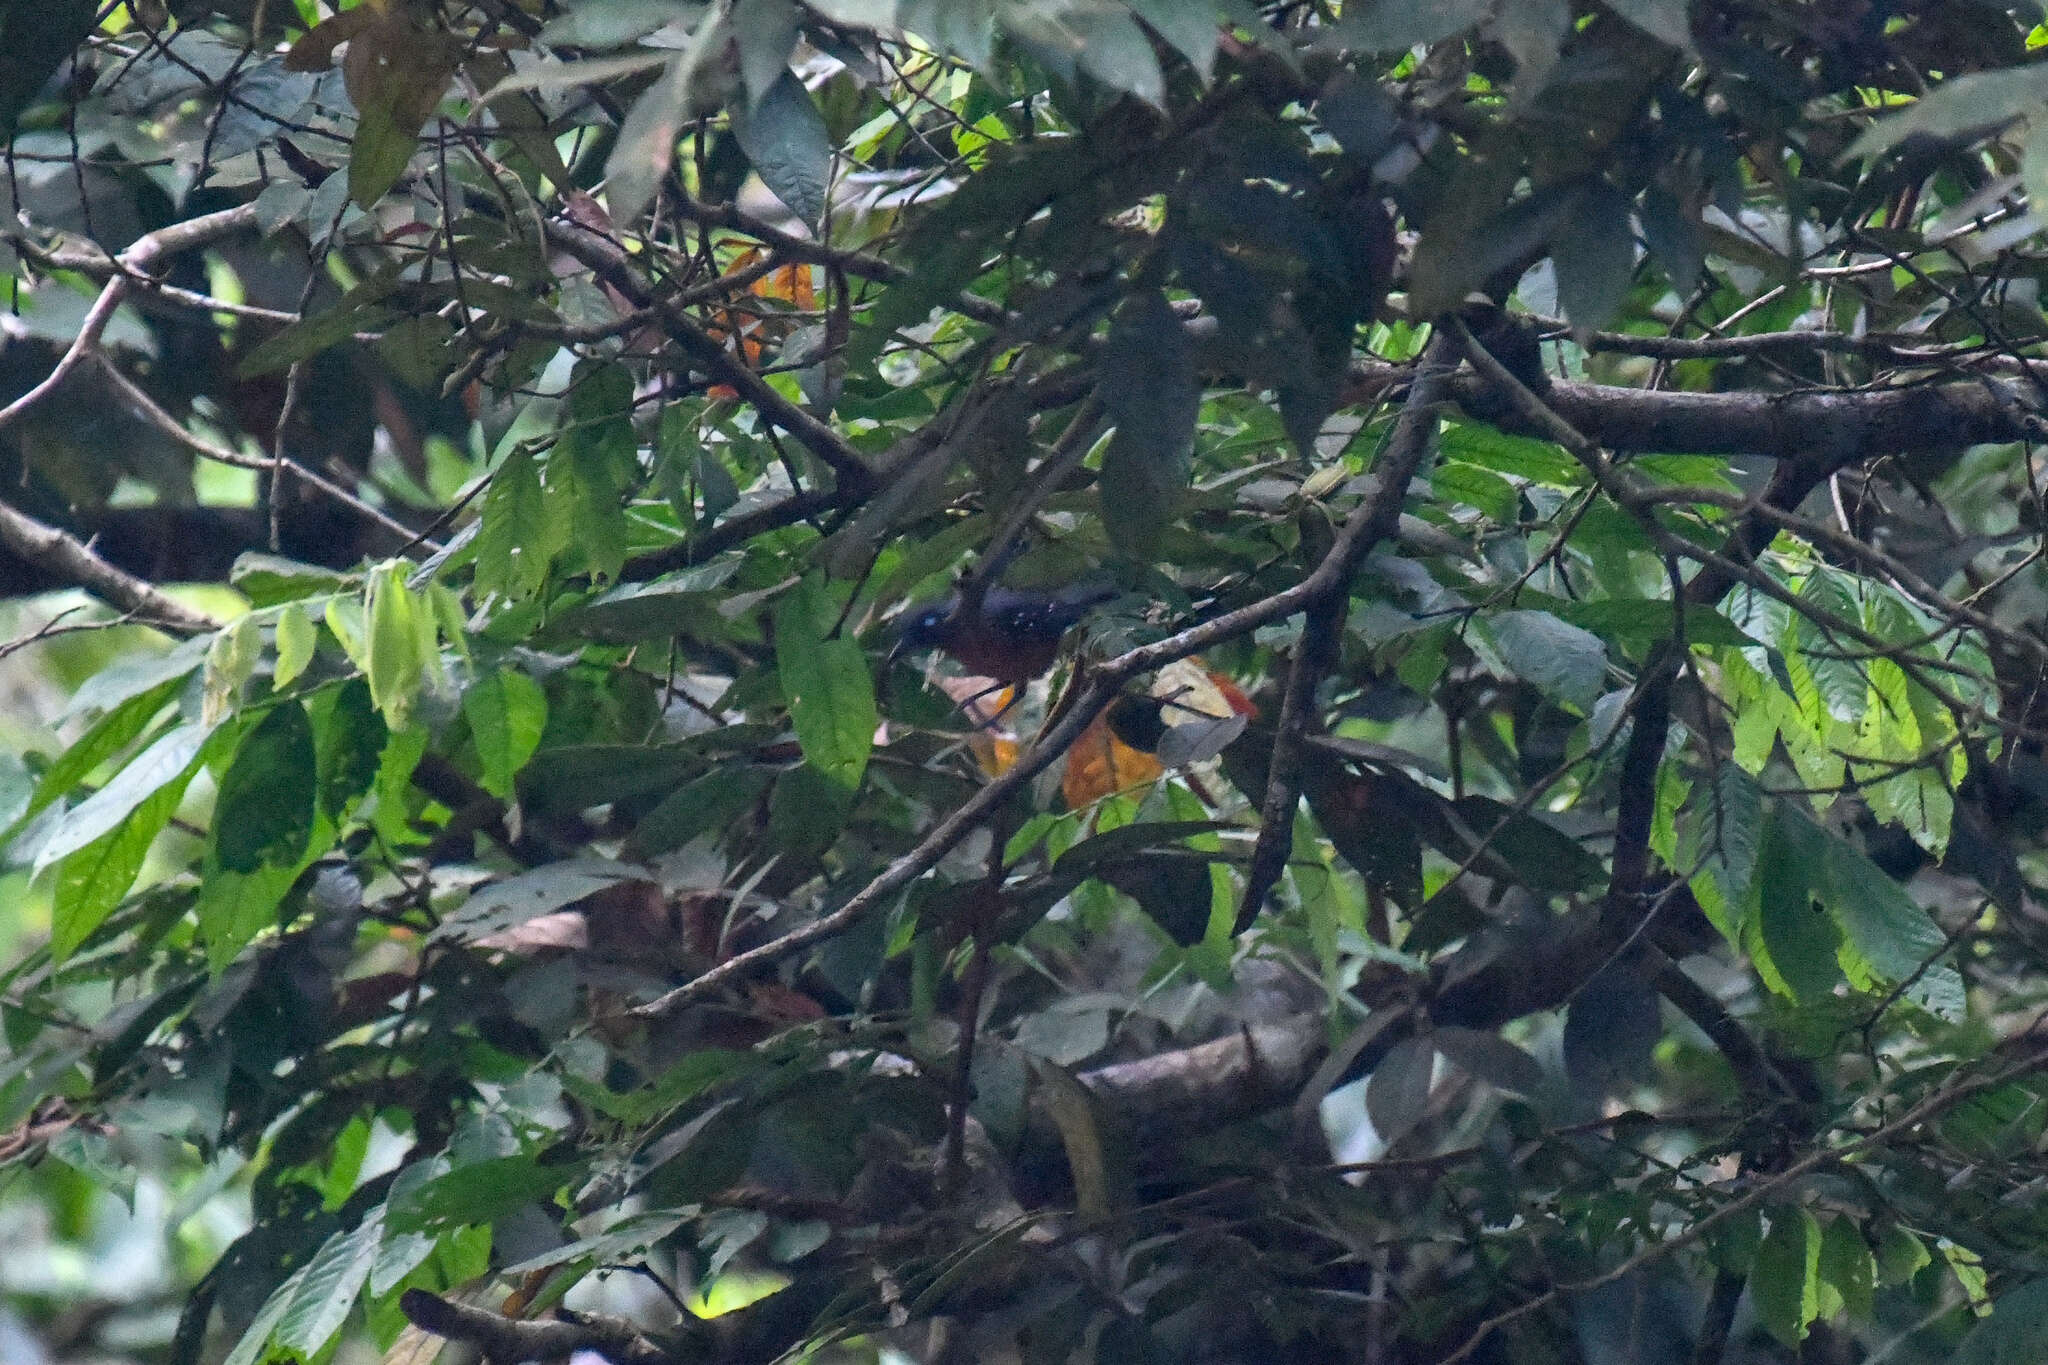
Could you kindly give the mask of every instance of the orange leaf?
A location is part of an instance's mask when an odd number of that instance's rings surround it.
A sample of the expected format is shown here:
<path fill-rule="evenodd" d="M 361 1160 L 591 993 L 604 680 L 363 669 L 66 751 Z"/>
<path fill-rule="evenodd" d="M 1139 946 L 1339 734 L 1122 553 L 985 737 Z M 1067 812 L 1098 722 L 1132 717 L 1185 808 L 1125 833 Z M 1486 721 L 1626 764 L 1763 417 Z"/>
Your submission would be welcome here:
<path fill-rule="evenodd" d="M 1109 727 L 1106 715 L 1099 715 L 1080 735 L 1069 752 L 1062 779 L 1062 792 L 1069 808 L 1078 810 L 1103 798 L 1156 780 L 1165 770 L 1155 757 L 1122 743 Z"/>

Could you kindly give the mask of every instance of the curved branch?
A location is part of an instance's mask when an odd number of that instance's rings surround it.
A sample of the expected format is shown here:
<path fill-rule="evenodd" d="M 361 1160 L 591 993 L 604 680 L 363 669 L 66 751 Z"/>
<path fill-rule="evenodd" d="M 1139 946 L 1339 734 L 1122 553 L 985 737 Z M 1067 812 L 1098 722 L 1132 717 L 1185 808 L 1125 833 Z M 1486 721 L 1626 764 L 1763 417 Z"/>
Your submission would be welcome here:
<path fill-rule="evenodd" d="M 206 614 L 187 607 L 163 593 L 157 586 L 102 559 L 89 545 L 6 504 L 0 502 L 0 544 L 56 577 L 135 617 L 139 621 L 174 634 L 195 635 L 218 629 L 221 623 Z"/>

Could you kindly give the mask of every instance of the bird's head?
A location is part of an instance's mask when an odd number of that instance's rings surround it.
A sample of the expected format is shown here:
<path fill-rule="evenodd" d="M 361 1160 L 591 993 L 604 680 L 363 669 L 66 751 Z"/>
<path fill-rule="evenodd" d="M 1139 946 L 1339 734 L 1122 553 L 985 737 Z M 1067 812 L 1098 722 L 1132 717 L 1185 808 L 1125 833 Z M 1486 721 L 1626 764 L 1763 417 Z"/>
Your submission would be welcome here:
<path fill-rule="evenodd" d="M 943 602 L 920 604 L 909 609 L 901 619 L 889 658 L 891 663 L 912 651 L 943 647 L 951 641 L 957 629 L 957 602 L 949 599 Z"/>

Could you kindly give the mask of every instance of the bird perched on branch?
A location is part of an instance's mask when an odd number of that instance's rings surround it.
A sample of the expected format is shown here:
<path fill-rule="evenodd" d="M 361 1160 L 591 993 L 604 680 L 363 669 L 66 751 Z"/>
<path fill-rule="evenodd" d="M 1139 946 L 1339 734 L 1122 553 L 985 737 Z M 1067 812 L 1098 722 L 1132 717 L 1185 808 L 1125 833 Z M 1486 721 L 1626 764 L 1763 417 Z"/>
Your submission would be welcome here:
<path fill-rule="evenodd" d="M 976 607 L 959 594 L 937 603 L 914 607 L 908 614 L 890 656 L 892 660 L 914 650 L 939 649 L 971 672 L 1010 687 L 1025 683 L 1050 669 L 1067 634 L 1094 608 L 1119 595 L 1117 588 L 1094 585 L 1053 592 L 990 587 Z"/>

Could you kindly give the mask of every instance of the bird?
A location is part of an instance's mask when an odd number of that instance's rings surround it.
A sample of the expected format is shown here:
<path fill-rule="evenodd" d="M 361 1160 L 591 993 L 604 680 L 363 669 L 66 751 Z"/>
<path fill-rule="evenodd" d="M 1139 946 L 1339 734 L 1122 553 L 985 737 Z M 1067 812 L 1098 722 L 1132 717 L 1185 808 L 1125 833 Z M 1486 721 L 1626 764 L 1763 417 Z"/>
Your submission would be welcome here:
<path fill-rule="evenodd" d="M 942 601 L 915 606 L 907 613 L 890 656 L 891 661 L 915 650 L 938 649 L 970 671 L 1003 686 L 1018 687 L 1050 670 L 1067 635 L 1094 608 L 1120 595 L 1116 588 L 1092 584 L 1053 591 L 1001 588 L 988 589 L 977 610 L 957 594 Z"/>

